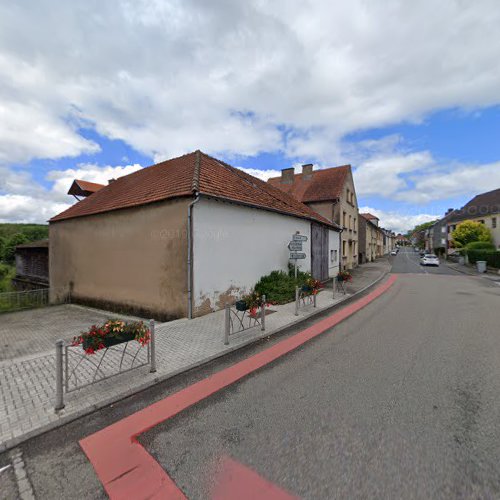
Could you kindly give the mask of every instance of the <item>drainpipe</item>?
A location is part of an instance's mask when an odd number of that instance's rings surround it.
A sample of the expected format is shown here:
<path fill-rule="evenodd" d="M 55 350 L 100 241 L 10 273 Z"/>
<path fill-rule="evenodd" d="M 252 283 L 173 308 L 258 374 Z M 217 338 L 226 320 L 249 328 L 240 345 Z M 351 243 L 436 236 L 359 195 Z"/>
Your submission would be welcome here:
<path fill-rule="evenodd" d="M 339 273 L 342 269 L 342 259 L 343 255 L 342 254 L 342 236 L 343 228 L 340 228 L 339 235 Z"/>
<path fill-rule="evenodd" d="M 188 319 L 192 319 L 193 311 L 193 292 L 192 288 L 193 274 L 193 263 L 192 259 L 193 249 L 192 229 L 193 225 L 192 216 L 192 210 L 194 205 L 200 200 L 200 196 L 198 192 L 195 192 L 195 199 L 189 204 L 188 209 L 188 216 L 187 239 L 188 247 L 187 264 L 188 276 L 187 280 L 188 296 Z"/>

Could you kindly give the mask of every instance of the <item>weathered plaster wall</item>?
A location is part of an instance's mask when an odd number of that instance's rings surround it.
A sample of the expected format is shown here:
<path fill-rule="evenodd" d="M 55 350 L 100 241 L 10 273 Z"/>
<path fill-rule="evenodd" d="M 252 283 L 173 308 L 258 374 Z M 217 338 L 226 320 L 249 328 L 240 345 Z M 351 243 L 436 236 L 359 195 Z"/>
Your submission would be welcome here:
<path fill-rule="evenodd" d="M 148 314 L 160 320 L 187 316 L 187 211 L 190 198 L 157 203 L 140 207 L 50 223 L 50 280 L 51 288 L 70 290 L 74 299 L 107 308 L 128 311 L 143 315 Z"/>
<path fill-rule="evenodd" d="M 212 200 L 202 199 L 193 208 L 193 235 L 194 315 L 197 316 L 224 307 L 226 301 L 233 301 L 242 294 L 249 291 L 261 277 L 275 270 L 287 270 L 289 252 L 287 245 L 296 230 L 309 238 L 303 248 L 308 257 L 300 262 L 300 270 L 310 271 L 310 221 L 257 209 Z"/>

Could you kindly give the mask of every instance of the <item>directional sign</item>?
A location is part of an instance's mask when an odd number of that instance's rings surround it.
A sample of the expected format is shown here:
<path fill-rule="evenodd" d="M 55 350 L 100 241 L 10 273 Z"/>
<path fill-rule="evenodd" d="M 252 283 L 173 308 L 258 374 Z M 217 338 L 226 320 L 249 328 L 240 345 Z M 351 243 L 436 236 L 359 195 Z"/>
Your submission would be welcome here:
<path fill-rule="evenodd" d="M 294 234 L 292 237 L 292 240 L 295 241 L 307 241 L 307 236 L 298 234 Z"/>
<path fill-rule="evenodd" d="M 290 252 L 290 259 L 304 259 L 306 258 L 306 254 L 301 252 Z"/>
<path fill-rule="evenodd" d="M 291 251 L 302 251 L 302 241 L 291 241 L 288 245 L 288 249 Z"/>

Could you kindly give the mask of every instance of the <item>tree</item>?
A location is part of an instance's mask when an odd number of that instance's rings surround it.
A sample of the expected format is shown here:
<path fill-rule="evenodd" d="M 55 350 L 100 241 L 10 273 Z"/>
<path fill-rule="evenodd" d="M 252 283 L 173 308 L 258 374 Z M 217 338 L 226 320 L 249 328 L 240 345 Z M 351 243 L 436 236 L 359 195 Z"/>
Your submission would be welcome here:
<path fill-rule="evenodd" d="M 478 241 L 483 242 L 492 242 L 492 236 L 490 231 L 484 224 L 474 221 L 468 220 L 459 224 L 452 234 L 453 244 L 458 248 L 462 248 L 470 243 Z"/>
<path fill-rule="evenodd" d="M 16 246 L 25 243 L 29 241 L 25 235 L 21 233 L 16 233 L 6 240 L 4 251 L 3 258 L 7 263 L 12 263 L 14 260 Z"/>

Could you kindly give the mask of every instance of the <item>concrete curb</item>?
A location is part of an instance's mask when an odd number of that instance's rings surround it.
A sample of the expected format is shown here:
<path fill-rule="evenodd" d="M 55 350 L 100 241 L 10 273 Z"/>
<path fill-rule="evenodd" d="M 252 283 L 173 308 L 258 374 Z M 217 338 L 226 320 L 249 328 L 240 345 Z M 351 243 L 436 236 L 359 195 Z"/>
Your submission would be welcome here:
<path fill-rule="evenodd" d="M 266 332 L 244 342 L 234 346 L 229 346 L 225 350 L 200 360 L 168 373 L 148 380 L 142 384 L 133 388 L 123 391 L 120 395 L 116 395 L 86 408 L 75 412 L 68 415 L 64 415 L 64 409 L 59 412 L 60 417 L 59 420 L 51 422 L 36 429 L 34 429 L 22 435 L 8 440 L 0 444 L 0 453 L 3 453 L 31 439 L 81 418 L 110 405 L 118 402 L 160 383 L 196 368 L 200 367 L 234 352 L 241 349 L 258 342 L 267 337 L 273 336 L 287 329 L 297 325 L 322 313 L 344 306 L 377 284 L 390 274 L 390 268 L 371 283 L 351 295 L 347 296 L 341 301 L 317 310 L 306 316 L 300 317 L 278 328 L 272 332 Z"/>

